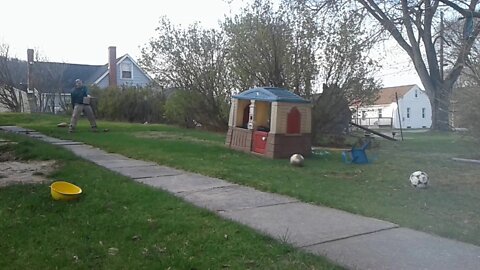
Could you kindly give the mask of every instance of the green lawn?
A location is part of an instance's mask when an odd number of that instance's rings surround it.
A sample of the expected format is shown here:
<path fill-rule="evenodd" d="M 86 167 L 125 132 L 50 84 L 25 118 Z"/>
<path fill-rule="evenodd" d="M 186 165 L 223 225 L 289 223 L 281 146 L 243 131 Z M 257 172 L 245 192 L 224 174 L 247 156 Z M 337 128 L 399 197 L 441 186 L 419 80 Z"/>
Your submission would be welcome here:
<path fill-rule="evenodd" d="M 311 203 L 324 205 L 394 222 L 400 225 L 480 245 L 480 209 L 478 205 L 480 198 L 480 166 L 452 161 L 451 157 L 478 155 L 478 149 L 471 139 L 456 134 L 426 133 L 404 133 L 405 141 L 393 142 L 380 139 L 376 139 L 379 146 L 368 151 L 369 156 L 376 159 L 372 165 L 346 165 L 341 162 L 340 152 L 333 152 L 325 156 L 317 156 L 306 160 L 306 166 L 302 168 L 290 167 L 287 160 L 269 160 L 227 149 L 223 144 L 226 135 L 197 131 L 185 130 L 163 125 L 148 125 L 121 123 L 99 122 L 100 128 L 108 128 L 110 132 L 97 134 L 88 132 L 87 121 L 82 119 L 78 134 L 68 134 L 65 129 L 57 128 L 56 123 L 63 121 L 68 122 L 68 117 L 17 115 L 1 115 L 0 124 L 17 124 L 35 129 L 49 135 L 85 142 L 113 152 L 117 152 L 134 158 L 154 161 L 161 164 L 204 174 L 255 187 L 261 190 L 289 195 Z M 410 173 L 416 170 L 422 170 L 430 174 L 431 186 L 425 190 L 417 190 L 411 187 L 408 180 Z"/>
<path fill-rule="evenodd" d="M 135 182 L 75 157 L 72 153 L 58 147 L 26 138 L 0 133 L 0 137 L 20 142 L 12 146 L 0 146 L 0 151 L 15 151 L 17 157 L 25 159 L 54 159 L 61 162 L 61 167 L 49 178 L 57 180 L 67 180 L 80 186 L 85 191 L 80 200 L 72 202 L 59 202 L 51 200 L 49 184 L 29 185 L 17 185 L 0 188 L 0 269 L 340 269 L 323 258 L 304 253 L 259 234 L 248 228 L 222 219 L 207 211 L 192 206 L 169 194 Z"/>

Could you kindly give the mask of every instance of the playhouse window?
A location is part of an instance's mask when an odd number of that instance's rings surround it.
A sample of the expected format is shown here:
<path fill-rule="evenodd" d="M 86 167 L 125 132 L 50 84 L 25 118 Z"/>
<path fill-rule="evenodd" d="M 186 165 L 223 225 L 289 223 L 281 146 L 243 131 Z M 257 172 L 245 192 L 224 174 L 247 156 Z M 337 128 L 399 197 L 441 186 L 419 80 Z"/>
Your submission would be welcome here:
<path fill-rule="evenodd" d="M 287 134 L 296 134 L 300 133 L 301 114 L 300 113 L 296 107 L 293 107 L 288 114 L 287 119 Z"/>

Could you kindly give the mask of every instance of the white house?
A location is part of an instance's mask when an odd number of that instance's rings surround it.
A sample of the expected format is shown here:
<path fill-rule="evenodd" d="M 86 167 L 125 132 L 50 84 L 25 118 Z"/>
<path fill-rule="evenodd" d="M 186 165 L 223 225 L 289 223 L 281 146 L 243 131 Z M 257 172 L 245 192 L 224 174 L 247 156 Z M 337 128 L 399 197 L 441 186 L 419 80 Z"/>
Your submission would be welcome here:
<path fill-rule="evenodd" d="M 413 129 L 426 128 L 430 128 L 432 121 L 432 114 L 431 105 L 428 97 L 424 90 L 415 85 L 407 85 L 403 86 L 391 87 L 381 89 L 378 98 L 373 105 L 353 107 L 354 112 L 352 121 L 363 126 L 374 128 L 386 127 L 399 128 L 409 128 Z M 396 94 L 398 97 L 398 107 L 396 100 Z"/>

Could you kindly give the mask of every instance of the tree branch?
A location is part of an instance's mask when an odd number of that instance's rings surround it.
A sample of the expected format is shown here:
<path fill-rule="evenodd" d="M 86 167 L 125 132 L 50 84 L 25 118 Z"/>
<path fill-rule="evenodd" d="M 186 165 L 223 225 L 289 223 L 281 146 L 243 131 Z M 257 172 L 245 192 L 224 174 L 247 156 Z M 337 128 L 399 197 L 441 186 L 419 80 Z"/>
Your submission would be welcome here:
<path fill-rule="evenodd" d="M 389 19 L 387 15 L 383 12 L 373 0 L 358 0 L 358 2 L 364 6 L 372 16 L 377 19 L 377 20 L 394 38 L 397 42 L 407 53 L 411 57 L 413 57 L 412 47 L 405 40 L 400 32 L 396 27 L 392 20 Z"/>
<path fill-rule="evenodd" d="M 464 68 L 467 55 L 469 54 L 475 40 L 476 40 L 480 33 L 480 24 L 477 24 L 472 34 L 472 35 L 465 43 L 462 47 L 460 51 L 454 66 L 450 72 L 447 76 L 445 80 L 449 82 L 449 83 L 453 85 L 453 84 L 460 75 L 463 68 Z"/>
<path fill-rule="evenodd" d="M 480 18 L 480 12 L 473 11 L 478 1 L 474 0 L 470 3 L 470 7 L 469 9 L 465 9 L 459 6 L 451 1 L 447 0 L 439 0 L 439 1 L 448 6 L 452 8 L 461 14 L 465 17 L 469 16 L 470 15 L 477 18 Z"/>
<path fill-rule="evenodd" d="M 436 11 L 438 6 L 438 2 L 435 2 L 432 7 L 430 0 L 426 0 L 425 3 L 424 31 L 426 32 L 422 35 L 422 39 L 425 46 L 425 50 L 427 57 L 428 64 L 431 75 L 436 78 L 440 78 L 440 73 L 436 50 L 433 42 L 432 41 L 432 34 L 431 30 L 433 17 Z M 440 80 L 444 80 L 441 77 Z"/>

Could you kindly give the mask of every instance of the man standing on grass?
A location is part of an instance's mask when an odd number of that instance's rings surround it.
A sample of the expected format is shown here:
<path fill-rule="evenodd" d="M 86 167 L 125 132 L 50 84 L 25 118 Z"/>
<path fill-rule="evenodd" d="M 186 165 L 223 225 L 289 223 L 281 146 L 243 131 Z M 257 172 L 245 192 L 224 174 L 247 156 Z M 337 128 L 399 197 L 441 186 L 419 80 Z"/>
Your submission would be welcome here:
<path fill-rule="evenodd" d="M 75 131 L 78 119 L 83 111 L 86 115 L 90 123 L 93 132 L 97 132 L 97 128 L 94 114 L 92 109 L 90 105 L 90 97 L 87 87 L 83 85 L 83 82 L 79 79 L 75 79 L 75 87 L 71 94 L 71 102 L 73 107 L 73 111 L 70 123 L 69 130 L 70 133 Z"/>

